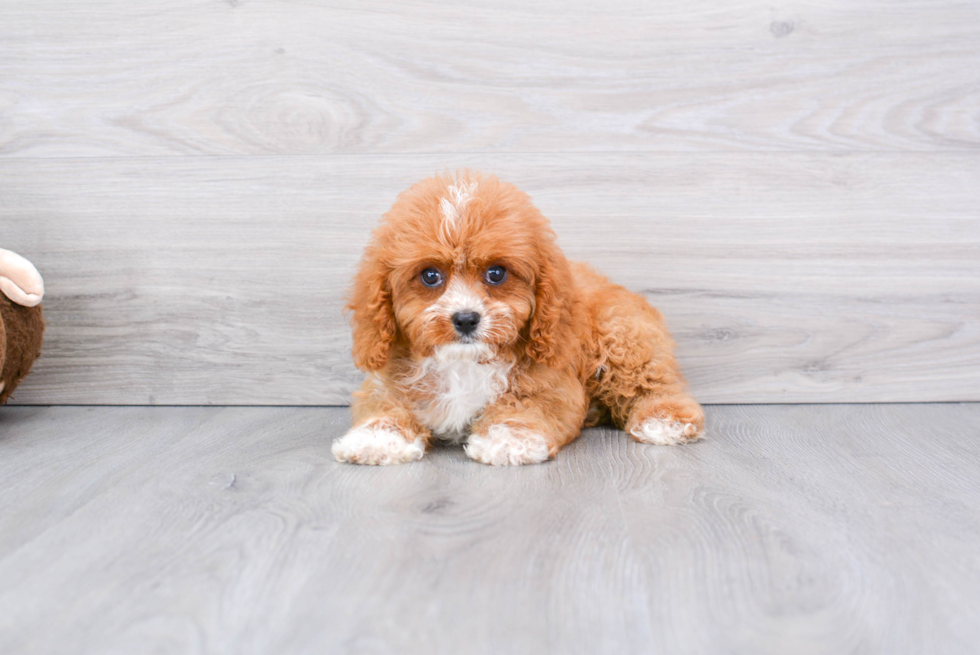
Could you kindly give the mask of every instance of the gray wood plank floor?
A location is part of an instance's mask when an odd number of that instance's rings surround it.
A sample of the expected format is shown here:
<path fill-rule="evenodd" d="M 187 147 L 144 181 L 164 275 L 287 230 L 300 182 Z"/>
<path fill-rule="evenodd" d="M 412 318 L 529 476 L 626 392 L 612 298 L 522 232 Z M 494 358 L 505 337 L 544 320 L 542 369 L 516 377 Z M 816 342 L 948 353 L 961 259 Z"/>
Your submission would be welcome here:
<path fill-rule="evenodd" d="M 980 624 L 980 404 L 708 407 L 709 439 L 689 447 L 641 447 L 612 429 L 591 430 L 551 463 L 523 469 L 490 469 L 467 460 L 458 448 L 437 449 L 419 463 L 389 468 L 346 467 L 330 460 L 329 441 L 348 427 L 347 411 L 339 408 L 182 408 L 6 407 L 0 413 L 0 648 L 3 653 L 835 653 L 976 653 Z"/>

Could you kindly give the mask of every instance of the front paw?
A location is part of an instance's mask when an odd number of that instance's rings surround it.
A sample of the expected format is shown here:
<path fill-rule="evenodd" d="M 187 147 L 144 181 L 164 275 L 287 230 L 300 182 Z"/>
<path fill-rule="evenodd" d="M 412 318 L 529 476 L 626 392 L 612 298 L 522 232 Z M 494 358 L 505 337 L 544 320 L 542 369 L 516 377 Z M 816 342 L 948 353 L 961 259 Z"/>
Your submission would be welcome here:
<path fill-rule="evenodd" d="M 410 441 L 396 428 L 378 421 L 372 421 L 349 430 L 344 436 L 333 443 L 331 450 L 337 461 L 367 465 L 387 465 L 419 460 L 424 456 L 425 446 L 420 437 Z"/>
<path fill-rule="evenodd" d="M 548 442 L 542 434 L 530 429 L 500 423 L 492 425 L 483 433 L 475 433 L 470 436 L 464 449 L 468 457 L 483 463 L 493 465 L 517 465 L 541 463 L 550 457 Z"/>

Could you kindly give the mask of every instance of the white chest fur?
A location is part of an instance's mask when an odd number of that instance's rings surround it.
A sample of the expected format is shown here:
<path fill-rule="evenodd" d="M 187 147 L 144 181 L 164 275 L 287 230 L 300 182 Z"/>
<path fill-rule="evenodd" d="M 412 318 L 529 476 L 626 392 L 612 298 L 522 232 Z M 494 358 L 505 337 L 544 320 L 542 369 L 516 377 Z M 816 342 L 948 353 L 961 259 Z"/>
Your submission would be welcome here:
<path fill-rule="evenodd" d="M 512 365 L 492 358 L 488 349 L 480 344 L 446 346 L 437 350 L 435 354 L 421 362 L 416 373 L 408 383 L 425 394 L 417 405 L 415 413 L 420 422 L 431 430 L 435 436 L 448 440 L 457 441 L 465 436 L 471 422 L 508 387 L 508 375 Z"/>

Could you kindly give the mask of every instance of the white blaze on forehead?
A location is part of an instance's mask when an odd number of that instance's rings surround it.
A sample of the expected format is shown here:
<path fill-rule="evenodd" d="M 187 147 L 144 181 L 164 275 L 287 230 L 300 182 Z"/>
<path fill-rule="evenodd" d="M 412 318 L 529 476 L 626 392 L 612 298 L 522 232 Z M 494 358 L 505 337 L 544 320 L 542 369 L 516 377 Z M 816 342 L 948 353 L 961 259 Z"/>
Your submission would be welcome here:
<path fill-rule="evenodd" d="M 477 188 L 477 182 L 474 181 L 468 184 L 462 183 L 452 184 L 448 188 L 449 197 L 440 199 L 440 207 L 443 217 L 442 230 L 444 236 L 448 238 L 456 228 L 462 211 L 471 199 Z"/>

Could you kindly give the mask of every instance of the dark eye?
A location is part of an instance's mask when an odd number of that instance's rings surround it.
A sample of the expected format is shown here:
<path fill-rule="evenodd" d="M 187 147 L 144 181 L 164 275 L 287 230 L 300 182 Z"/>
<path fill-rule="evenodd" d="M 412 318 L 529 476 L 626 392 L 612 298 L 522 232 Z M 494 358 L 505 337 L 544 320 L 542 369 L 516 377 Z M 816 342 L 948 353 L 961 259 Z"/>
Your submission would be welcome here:
<path fill-rule="evenodd" d="M 493 285 L 499 285 L 507 278 L 507 272 L 505 268 L 501 266 L 491 266 L 486 272 L 484 277 L 487 283 Z"/>
<path fill-rule="evenodd" d="M 442 282 L 442 275 L 440 271 L 434 268 L 427 268 L 420 274 L 420 278 L 423 284 L 429 287 L 434 287 L 439 286 Z"/>

